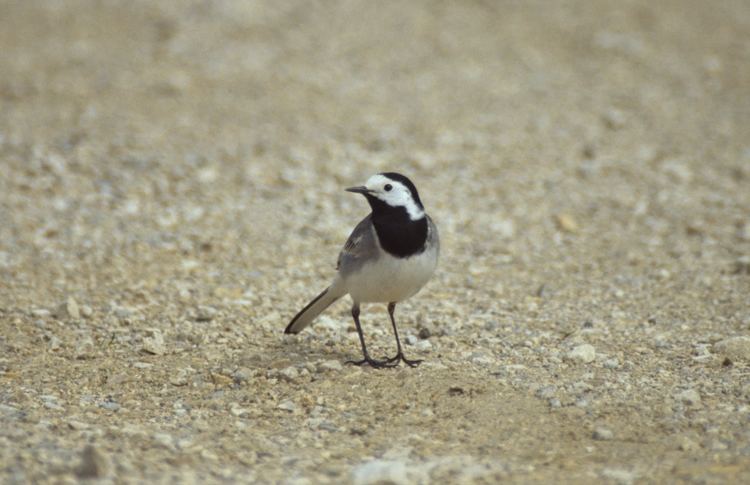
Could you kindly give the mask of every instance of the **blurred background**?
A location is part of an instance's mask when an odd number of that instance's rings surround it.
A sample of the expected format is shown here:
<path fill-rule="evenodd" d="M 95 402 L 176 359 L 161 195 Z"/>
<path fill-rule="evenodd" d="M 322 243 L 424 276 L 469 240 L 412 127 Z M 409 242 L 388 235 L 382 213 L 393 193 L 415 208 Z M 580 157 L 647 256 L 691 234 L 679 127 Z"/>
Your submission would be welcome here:
<path fill-rule="evenodd" d="M 198 1 L 192 2 L 3 2 L 0 63 L 2 204 L 7 222 L 0 230 L 4 267 L 12 268 L 40 257 L 49 280 L 69 271 L 56 253 L 75 254 L 75 266 L 105 262 L 147 272 L 153 259 L 175 252 L 201 259 L 261 256 L 256 264 L 282 267 L 301 250 L 314 251 L 328 237 L 332 246 L 309 258 L 318 268 L 321 254 L 335 261 L 335 251 L 364 207 L 339 190 L 384 169 L 411 175 L 448 237 L 480 258 L 507 254 L 532 260 L 554 235 L 556 217 L 582 231 L 583 244 L 564 248 L 565 254 L 593 245 L 611 256 L 627 257 L 628 245 L 666 239 L 664 248 L 682 253 L 704 247 L 704 238 L 725 240 L 721 257 L 732 259 L 737 230 L 747 235 L 748 190 L 744 190 L 750 168 L 750 43 L 748 5 L 743 1 L 701 2 L 489 2 L 343 3 Z"/>
<path fill-rule="evenodd" d="M 750 5 L 746 0 L 580 1 L 335 1 L 0 1 L 0 344 L 7 369 L 21 367 L 28 385 L 60 358 L 58 382 L 79 382 L 81 375 L 65 369 L 70 361 L 115 370 L 124 359 L 132 365 L 151 328 L 165 335 L 167 348 L 194 349 L 194 339 L 205 343 L 192 366 L 232 375 L 238 355 L 255 354 L 261 367 L 289 352 L 279 335 L 289 318 L 327 283 L 347 234 L 368 210 L 363 200 L 342 191 L 379 171 L 401 171 L 415 182 L 443 237 L 442 262 L 434 282 L 404 310 L 404 319 L 433 330 L 444 362 L 513 363 L 565 374 L 561 357 L 569 349 L 555 339 L 586 327 L 598 353 L 610 353 L 624 362 L 642 349 L 661 349 L 641 356 L 652 372 L 638 382 L 642 395 L 617 398 L 642 408 L 640 426 L 663 425 L 661 389 L 708 386 L 708 394 L 726 392 L 742 403 L 750 388 L 737 376 L 698 381 L 675 381 L 683 364 L 717 342 L 745 334 L 750 328 Z M 348 327 L 346 304 L 331 310 L 332 324 L 320 336 L 310 331 L 293 348 L 340 349 L 339 360 L 357 349 Z M 707 422 L 728 433 L 722 453 L 734 458 L 748 436 L 737 437 L 733 420 L 706 403 Z M 533 393 L 545 380 L 536 374 L 507 381 Z M 62 303 L 70 317 L 73 298 L 75 326 L 51 326 Z M 640 423 L 601 404 L 627 428 Z M 750 347 L 745 344 L 732 361 L 750 360 Z M 169 351 L 155 367 L 177 365 Z M 647 446 L 641 459 L 660 455 Z"/>

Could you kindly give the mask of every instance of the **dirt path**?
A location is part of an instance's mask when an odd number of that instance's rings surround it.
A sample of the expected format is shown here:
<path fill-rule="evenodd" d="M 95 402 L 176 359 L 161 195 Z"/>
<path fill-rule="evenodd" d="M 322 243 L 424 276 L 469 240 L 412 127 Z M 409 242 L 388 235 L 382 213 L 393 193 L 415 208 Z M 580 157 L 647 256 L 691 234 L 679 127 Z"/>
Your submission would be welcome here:
<path fill-rule="evenodd" d="M 581 482 L 749 482 L 750 471 L 750 5 L 739 0 L 716 2 L 344 2 L 338 3 L 274 2 L 3 2 L 0 13 L 0 483 L 72 483 L 89 476 L 108 482 L 414 483 Z M 419 368 L 378 371 L 341 365 L 360 351 L 346 303 L 335 304 L 312 328 L 293 338 L 281 334 L 290 317 L 329 282 L 340 245 L 368 207 L 343 189 L 387 169 L 410 175 L 442 233 L 440 272 L 421 294 L 398 308 L 408 355 L 426 360 Z M 377 356 L 394 351 L 385 307 L 364 307 L 363 324 Z"/>

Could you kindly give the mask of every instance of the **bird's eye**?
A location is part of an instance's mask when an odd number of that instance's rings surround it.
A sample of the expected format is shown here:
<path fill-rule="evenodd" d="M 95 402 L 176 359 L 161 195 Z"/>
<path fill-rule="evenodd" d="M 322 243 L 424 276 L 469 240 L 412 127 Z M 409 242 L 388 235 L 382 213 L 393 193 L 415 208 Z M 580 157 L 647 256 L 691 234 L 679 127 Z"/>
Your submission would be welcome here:
<path fill-rule="evenodd" d="M 389 191 L 391 191 L 393 187 L 392 186 L 391 184 L 387 184 L 384 186 L 384 190 L 388 192 Z"/>

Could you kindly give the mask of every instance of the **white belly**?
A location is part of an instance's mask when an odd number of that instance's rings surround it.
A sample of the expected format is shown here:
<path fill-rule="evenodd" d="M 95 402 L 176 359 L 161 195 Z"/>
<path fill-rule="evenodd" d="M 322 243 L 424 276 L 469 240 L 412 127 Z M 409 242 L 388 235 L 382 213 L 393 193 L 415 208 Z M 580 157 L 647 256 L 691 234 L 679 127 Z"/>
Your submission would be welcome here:
<path fill-rule="evenodd" d="M 372 263 L 366 264 L 358 271 L 347 276 L 343 283 L 346 289 L 355 302 L 400 302 L 416 294 L 427 282 L 433 274 L 437 264 L 437 251 L 433 249 L 409 258 L 396 258 L 388 254 L 384 254 Z"/>

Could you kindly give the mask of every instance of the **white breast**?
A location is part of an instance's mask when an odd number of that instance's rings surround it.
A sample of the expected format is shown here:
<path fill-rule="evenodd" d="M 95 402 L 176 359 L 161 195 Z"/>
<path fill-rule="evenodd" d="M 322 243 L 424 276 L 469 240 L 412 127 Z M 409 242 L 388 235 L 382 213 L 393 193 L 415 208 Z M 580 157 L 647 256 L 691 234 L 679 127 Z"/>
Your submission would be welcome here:
<path fill-rule="evenodd" d="M 437 264 L 438 253 L 437 248 L 433 247 L 417 255 L 407 258 L 396 258 L 384 252 L 374 262 L 364 264 L 361 269 L 347 276 L 343 282 L 346 289 L 355 302 L 400 302 L 416 294 L 427 282 L 433 274 Z"/>

